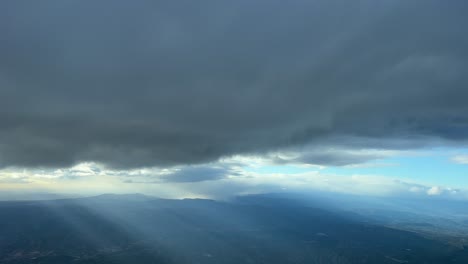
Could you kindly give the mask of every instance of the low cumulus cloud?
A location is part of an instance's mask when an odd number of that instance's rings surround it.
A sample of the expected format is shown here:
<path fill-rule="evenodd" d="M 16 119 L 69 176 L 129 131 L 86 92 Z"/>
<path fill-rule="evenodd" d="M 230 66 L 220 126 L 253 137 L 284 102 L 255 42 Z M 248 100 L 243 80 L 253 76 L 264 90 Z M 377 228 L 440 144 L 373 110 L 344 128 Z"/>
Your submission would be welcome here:
<path fill-rule="evenodd" d="M 236 154 L 261 154 L 307 143 L 329 147 L 352 146 L 356 148 L 408 148 L 437 139 L 465 144 L 468 137 L 468 88 L 468 35 L 466 31 L 468 5 L 463 1 L 337 1 L 333 0 L 303 1 L 187 1 L 127 1 L 119 0 L 77 1 L 44 0 L 40 1 L 1 1 L 0 9 L 0 167 L 69 167 L 80 162 L 98 162 L 117 169 L 206 163 Z M 313 153 L 299 158 L 297 162 L 344 165 L 380 158 L 372 155 L 322 154 Z M 207 179 L 219 179 L 223 173 L 215 169 L 205 172 Z M 191 179 L 182 171 L 172 176 L 182 181 Z M 410 139 L 411 144 L 393 144 Z"/>

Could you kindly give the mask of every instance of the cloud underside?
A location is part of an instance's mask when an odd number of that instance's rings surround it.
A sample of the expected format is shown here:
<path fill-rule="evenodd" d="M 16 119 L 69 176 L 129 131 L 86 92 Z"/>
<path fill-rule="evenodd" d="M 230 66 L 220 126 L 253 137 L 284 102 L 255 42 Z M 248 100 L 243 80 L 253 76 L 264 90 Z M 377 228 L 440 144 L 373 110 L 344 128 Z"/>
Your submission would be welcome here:
<path fill-rule="evenodd" d="M 0 166 L 37 167 L 67 167 L 83 161 L 99 162 L 115 168 L 127 168 L 204 163 L 238 154 L 259 154 L 310 146 L 316 149 L 410 149 L 436 141 L 445 144 L 465 144 L 468 136 L 468 36 L 466 28 L 468 5 L 463 1 L 254 1 L 73 1 L 7 2 L 0 5 Z M 313 155 L 308 152 L 290 161 L 310 164 L 347 165 L 377 159 L 381 156 L 335 154 L 331 151 Z M 209 171 L 211 178 L 220 177 L 216 172 Z"/>

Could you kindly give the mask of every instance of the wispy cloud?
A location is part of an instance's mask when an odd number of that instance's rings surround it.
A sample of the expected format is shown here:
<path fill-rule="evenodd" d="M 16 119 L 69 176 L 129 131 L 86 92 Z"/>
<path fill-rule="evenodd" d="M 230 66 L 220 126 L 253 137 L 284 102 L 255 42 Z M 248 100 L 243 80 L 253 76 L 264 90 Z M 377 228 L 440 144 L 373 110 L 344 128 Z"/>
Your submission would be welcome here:
<path fill-rule="evenodd" d="M 468 164 L 468 155 L 456 155 L 451 158 L 452 161 L 459 164 Z"/>

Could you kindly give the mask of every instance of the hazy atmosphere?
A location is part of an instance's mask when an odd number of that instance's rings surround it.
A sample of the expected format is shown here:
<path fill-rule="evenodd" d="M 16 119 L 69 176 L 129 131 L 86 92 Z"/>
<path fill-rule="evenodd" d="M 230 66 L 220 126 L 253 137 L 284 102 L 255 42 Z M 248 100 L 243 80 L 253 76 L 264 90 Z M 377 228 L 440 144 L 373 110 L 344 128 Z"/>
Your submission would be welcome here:
<path fill-rule="evenodd" d="M 468 0 L 147 0 L 0 0 L 0 264 L 427 264 L 468 264 Z"/>
<path fill-rule="evenodd" d="M 0 6 L 0 190 L 12 192 L 53 192 L 77 194 L 96 194 L 104 192 L 139 192 L 165 197 L 214 197 L 287 190 L 307 190 L 316 189 L 349 193 L 406 196 L 443 196 L 459 199 L 468 199 L 468 35 L 466 29 L 468 4 L 464 1 L 246 1 L 4 1 Z"/>

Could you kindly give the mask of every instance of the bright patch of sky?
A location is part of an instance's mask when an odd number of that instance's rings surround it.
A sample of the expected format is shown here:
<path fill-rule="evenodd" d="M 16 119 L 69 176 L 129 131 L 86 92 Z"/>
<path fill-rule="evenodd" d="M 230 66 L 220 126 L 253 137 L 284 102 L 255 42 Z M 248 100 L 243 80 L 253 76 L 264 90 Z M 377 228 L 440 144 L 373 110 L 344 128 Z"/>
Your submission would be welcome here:
<path fill-rule="evenodd" d="M 437 185 L 442 185 L 460 188 L 468 188 L 468 165 L 457 161 L 456 157 L 459 157 L 458 161 L 468 153 L 468 150 L 436 149 L 436 150 L 417 153 L 413 155 L 388 157 L 375 162 L 356 166 L 330 167 L 323 169 L 323 173 L 329 173 L 341 175 L 366 174 L 373 175 L 379 175 L 391 177 L 410 179 L 421 183 Z"/>

